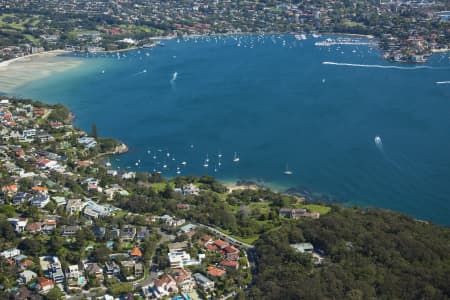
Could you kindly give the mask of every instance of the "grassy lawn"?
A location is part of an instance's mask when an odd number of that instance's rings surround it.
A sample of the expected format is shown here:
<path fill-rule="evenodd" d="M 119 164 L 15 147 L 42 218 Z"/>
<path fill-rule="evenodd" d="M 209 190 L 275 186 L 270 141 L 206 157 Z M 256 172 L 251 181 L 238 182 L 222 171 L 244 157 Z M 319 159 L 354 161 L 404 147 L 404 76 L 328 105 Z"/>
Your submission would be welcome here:
<path fill-rule="evenodd" d="M 119 211 L 115 211 L 114 214 L 114 218 L 117 219 L 121 219 L 125 218 L 125 217 L 128 213 L 127 211 L 121 210 L 117 210 Z"/>
<path fill-rule="evenodd" d="M 0 16 L 0 27 L 8 27 L 14 29 L 18 31 L 24 31 L 25 29 L 25 25 L 29 24 L 33 26 L 37 26 L 39 23 L 39 19 L 36 17 L 31 17 L 24 19 L 18 16 L 17 17 L 13 14 L 4 14 Z M 18 22 L 8 22 L 4 20 L 7 18 L 13 18 L 16 20 L 21 20 Z"/>
<path fill-rule="evenodd" d="M 26 39 L 27 39 L 31 42 L 36 42 L 39 40 L 33 36 L 29 34 L 26 34 L 24 35 Z"/>
<path fill-rule="evenodd" d="M 257 240 L 258 240 L 260 236 L 259 235 L 255 235 L 248 237 L 245 238 L 236 236 L 235 235 L 231 235 L 231 237 L 235 238 L 237 240 L 248 244 L 252 244 Z"/>
<path fill-rule="evenodd" d="M 131 31 L 132 32 L 136 34 L 137 33 L 151 33 L 162 34 L 163 32 L 162 30 L 147 26 L 143 26 L 127 25 L 120 25 L 119 27 L 125 30 Z"/>
<path fill-rule="evenodd" d="M 343 22 L 343 25 L 347 27 L 367 27 L 363 24 L 365 23 L 356 22 L 347 20 Z"/>
<path fill-rule="evenodd" d="M 265 211 L 265 212 L 269 210 L 271 202 L 253 202 L 249 204 L 250 209 L 254 209 L 257 208 L 261 210 L 261 211 Z"/>
<path fill-rule="evenodd" d="M 304 205 L 299 205 L 299 208 L 303 208 L 307 209 L 312 212 L 317 212 L 323 215 L 327 214 L 331 209 L 332 208 L 327 206 L 316 204 L 306 204 Z"/>
<path fill-rule="evenodd" d="M 255 241 L 259 239 L 259 235 L 255 235 L 248 237 L 245 238 L 238 236 L 230 234 L 232 233 L 228 230 L 217 227 L 215 227 L 215 228 L 223 233 L 228 235 L 239 241 L 249 244 L 253 244 Z"/>
<path fill-rule="evenodd" d="M 154 190 L 154 191 L 158 193 L 163 191 L 165 189 L 166 185 L 166 183 L 152 183 L 151 186 Z M 175 187 L 174 183 L 170 182 L 169 181 L 169 185 L 173 188 Z"/>

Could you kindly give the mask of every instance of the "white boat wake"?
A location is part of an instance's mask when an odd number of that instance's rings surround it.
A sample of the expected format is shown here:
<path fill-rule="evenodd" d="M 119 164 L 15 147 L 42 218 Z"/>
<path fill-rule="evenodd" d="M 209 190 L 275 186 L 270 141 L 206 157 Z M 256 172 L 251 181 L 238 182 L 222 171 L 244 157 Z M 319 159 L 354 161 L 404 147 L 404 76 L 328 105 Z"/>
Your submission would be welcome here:
<path fill-rule="evenodd" d="M 344 66 L 351 67 L 374 68 L 389 69 L 391 69 L 410 70 L 423 69 L 438 69 L 430 66 L 421 66 L 405 67 L 399 66 L 381 65 L 377 65 L 357 64 L 347 63 L 329 62 L 326 61 L 321 64 L 328 65 Z"/>
<path fill-rule="evenodd" d="M 439 81 L 435 83 L 438 84 L 440 85 L 441 84 L 450 84 L 450 81 Z"/>
<path fill-rule="evenodd" d="M 171 80 L 169 81 L 172 83 L 174 83 L 176 81 L 178 74 L 178 72 L 174 72 Z"/>

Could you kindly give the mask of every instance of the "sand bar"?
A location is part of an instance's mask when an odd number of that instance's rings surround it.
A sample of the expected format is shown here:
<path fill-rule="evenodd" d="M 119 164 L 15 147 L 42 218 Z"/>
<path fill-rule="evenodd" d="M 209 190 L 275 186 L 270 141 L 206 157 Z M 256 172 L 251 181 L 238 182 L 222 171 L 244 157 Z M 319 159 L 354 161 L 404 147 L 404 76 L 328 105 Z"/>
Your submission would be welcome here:
<path fill-rule="evenodd" d="M 16 92 L 17 88 L 29 82 L 47 77 L 56 73 L 65 71 L 78 66 L 83 63 L 83 59 L 60 55 L 69 53 L 63 50 L 55 50 L 46 52 L 24 56 L 1 62 L 0 63 L 0 93 L 5 93 L 7 94 Z"/>

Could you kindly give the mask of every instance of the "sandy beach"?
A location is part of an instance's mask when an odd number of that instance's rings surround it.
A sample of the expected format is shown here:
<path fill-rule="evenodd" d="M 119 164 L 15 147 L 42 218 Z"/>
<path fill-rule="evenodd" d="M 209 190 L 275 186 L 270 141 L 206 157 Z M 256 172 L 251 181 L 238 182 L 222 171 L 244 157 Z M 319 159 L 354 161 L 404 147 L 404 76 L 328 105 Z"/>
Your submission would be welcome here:
<path fill-rule="evenodd" d="M 62 72 L 68 69 L 76 67 L 83 63 L 82 59 L 60 55 L 68 53 L 67 51 L 61 50 L 55 50 L 24 56 L 1 62 L 0 63 L 0 93 L 14 93 L 17 89 L 19 87 L 31 81 L 41 79 L 49 76 L 55 73 Z"/>

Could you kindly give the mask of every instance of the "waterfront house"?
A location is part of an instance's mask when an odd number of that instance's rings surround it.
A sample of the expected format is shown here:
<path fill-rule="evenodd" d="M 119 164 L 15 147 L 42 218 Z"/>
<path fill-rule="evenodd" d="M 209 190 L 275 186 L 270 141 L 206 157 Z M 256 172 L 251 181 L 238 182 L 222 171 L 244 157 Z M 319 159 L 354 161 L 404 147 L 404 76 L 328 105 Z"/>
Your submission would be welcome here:
<path fill-rule="evenodd" d="M 279 212 L 279 215 L 283 217 L 294 219 L 299 219 L 304 217 L 307 218 L 317 219 L 320 217 L 320 213 L 316 212 L 310 212 L 305 209 L 286 208 L 282 208 Z"/>
<path fill-rule="evenodd" d="M 200 191 L 200 189 L 196 186 L 194 184 L 190 183 L 190 184 L 184 186 L 182 190 L 184 196 L 194 195 L 198 195 Z"/>
<path fill-rule="evenodd" d="M 82 137 L 77 139 L 78 143 L 84 145 L 84 147 L 88 149 L 91 148 L 95 147 L 97 144 L 95 138 L 91 137 Z"/>

